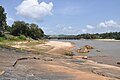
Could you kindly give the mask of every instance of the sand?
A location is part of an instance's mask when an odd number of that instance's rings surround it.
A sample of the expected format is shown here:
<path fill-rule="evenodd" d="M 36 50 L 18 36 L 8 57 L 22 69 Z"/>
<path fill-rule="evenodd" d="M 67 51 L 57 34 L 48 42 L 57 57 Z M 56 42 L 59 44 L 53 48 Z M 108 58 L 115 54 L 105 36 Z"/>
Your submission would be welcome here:
<path fill-rule="evenodd" d="M 63 54 L 64 54 L 66 50 L 70 50 L 75 46 L 73 44 L 69 42 L 65 42 L 55 41 L 49 41 L 48 43 L 47 41 L 45 45 L 48 45 L 53 47 L 55 47 L 47 52 L 47 53 L 56 54 L 60 54 L 58 53 Z"/>

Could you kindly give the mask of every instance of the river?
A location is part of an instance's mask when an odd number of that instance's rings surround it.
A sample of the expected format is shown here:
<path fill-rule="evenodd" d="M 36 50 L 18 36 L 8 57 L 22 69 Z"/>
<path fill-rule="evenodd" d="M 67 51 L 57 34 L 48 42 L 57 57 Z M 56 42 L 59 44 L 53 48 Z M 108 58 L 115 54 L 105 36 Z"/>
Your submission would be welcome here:
<path fill-rule="evenodd" d="M 120 66 L 120 65 L 117 64 L 117 62 L 120 62 L 120 41 L 109 41 L 95 40 L 63 40 L 61 41 L 65 41 L 69 42 L 67 41 L 74 43 L 75 45 L 75 49 L 74 47 L 73 51 L 76 56 L 82 55 L 83 56 L 89 56 L 89 59 L 100 63 L 110 64 L 111 65 Z M 88 53 L 86 53 L 82 54 L 84 53 L 81 54 L 76 52 L 77 49 L 83 46 L 86 46 L 84 45 L 89 45 L 94 47 L 95 48 Z M 97 50 L 101 51 L 99 52 L 95 51 Z"/>
<path fill-rule="evenodd" d="M 85 45 L 90 45 L 94 47 L 95 48 L 88 53 L 89 54 L 85 54 L 83 55 L 92 56 L 119 56 L 120 58 L 120 41 L 106 41 L 92 40 L 68 40 L 71 42 L 75 43 L 75 49 L 79 48 Z M 74 51 L 76 55 L 79 55 L 78 53 L 77 53 Z M 101 51 L 99 52 L 95 51 L 97 50 Z M 81 55 L 82 55 L 81 53 L 80 56 Z"/>

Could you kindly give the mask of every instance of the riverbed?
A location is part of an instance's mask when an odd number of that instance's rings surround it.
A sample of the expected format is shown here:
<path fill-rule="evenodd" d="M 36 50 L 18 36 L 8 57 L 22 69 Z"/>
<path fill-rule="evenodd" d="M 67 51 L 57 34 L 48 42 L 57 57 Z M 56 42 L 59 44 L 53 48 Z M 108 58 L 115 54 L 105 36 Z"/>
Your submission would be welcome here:
<path fill-rule="evenodd" d="M 120 66 L 120 65 L 117 64 L 117 62 L 120 62 L 120 41 L 113 41 L 107 40 L 109 41 L 105 40 L 61 40 L 64 41 L 69 41 L 75 44 L 75 46 L 73 50 L 73 51 L 76 57 L 77 56 L 88 56 L 88 59 L 95 61 L 99 63 L 110 64 L 111 65 Z M 90 45 L 94 47 L 95 48 L 88 53 L 86 53 L 82 54 L 84 53 L 81 54 L 76 52 L 77 49 L 83 46 L 85 46 L 86 45 Z"/>
<path fill-rule="evenodd" d="M 11 47 L 5 46 L 1 46 L 0 49 L 0 80 L 119 80 L 120 78 L 120 67 L 113 66 L 104 64 L 100 64 L 96 62 L 90 60 L 78 58 L 73 57 L 69 56 L 62 55 L 61 52 L 64 52 L 64 49 L 72 48 L 74 45 L 68 42 L 52 41 L 48 41 L 44 43 L 41 43 L 41 41 L 34 41 L 28 42 L 24 41 L 22 42 L 13 42 L 16 44 L 13 44 L 12 42 Z M 32 47 L 35 51 L 38 50 L 41 54 L 39 54 L 33 51 L 29 51 Z M 43 53 L 42 53 L 41 52 L 42 51 L 47 51 Z M 48 47 L 54 47 L 49 49 L 48 48 Z M 22 48 L 26 49 L 27 50 L 22 50 Z M 27 47 L 28 48 L 25 47 L 29 45 L 29 48 Z M 17 47 L 19 46 L 22 46 L 18 48 Z M 18 46 L 14 46 L 17 44 Z M 74 50 L 76 49 L 74 46 Z M 11 43 L 7 44 L 10 45 L 10 44 Z M 42 49 L 44 48 L 45 50 Z M 77 56 L 78 52 L 76 55 Z M 90 54 L 89 52 L 88 54 Z"/>

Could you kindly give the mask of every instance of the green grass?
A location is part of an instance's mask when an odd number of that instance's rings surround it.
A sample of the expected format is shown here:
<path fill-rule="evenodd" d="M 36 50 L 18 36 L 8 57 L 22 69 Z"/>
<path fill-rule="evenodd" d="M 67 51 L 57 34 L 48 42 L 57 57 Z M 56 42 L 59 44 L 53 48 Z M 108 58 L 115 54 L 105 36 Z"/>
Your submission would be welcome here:
<path fill-rule="evenodd" d="M 30 51 L 36 54 L 41 54 L 50 50 L 50 49 L 54 48 L 50 46 L 45 46 L 45 45 L 42 46 L 38 46 L 42 44 L 45 44 L 45 42 L 47 42 L 47 40 L 31 40 L 31 41 L 27 41 L 27 40 L 26 41 L 11 41 L 11 40 L 4 40 L 3 42 L 0 42 L 0 46 L 4 48 L 12 49 L 11 48 L 16 48 L 16 51 L 24 51 L 27 50 L 27 51 Z M 19 46 L 19 47 L 15 47 L 15 46 Z M 13 46 L 14 46 L 14 47 Z"/>
<path fill-rule="evenodd" d="M 9 34 L 5 34 L 4 36 L 0 37 L 0 42 L 7 41 L 21 41 L 30 40 L 30 38 L 28 38 L 23 35 L 18 36 L 14 36 Z"/>

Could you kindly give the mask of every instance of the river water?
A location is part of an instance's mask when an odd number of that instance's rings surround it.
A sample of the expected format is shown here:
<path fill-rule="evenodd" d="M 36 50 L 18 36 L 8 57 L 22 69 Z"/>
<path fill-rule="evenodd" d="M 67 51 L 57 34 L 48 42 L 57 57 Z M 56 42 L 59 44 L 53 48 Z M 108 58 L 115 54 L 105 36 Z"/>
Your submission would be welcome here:
<path fill-rule="evenodd" d="M 75 43 L 74 53 L 77 55 L 81 55 L 94 56 L 111 56 L 120 57 L 120 41 L 107 41 L 93 40 L 63 40 L 65 41 L 69 41 Z M 94 47 L 95 48 L 88 53 L 82 54 L 76 52 L 76 48 L 77 49 L 81 47 L 86 45 L 90 45 Z M 97 50 L 101 51 L 99 52 L 95 51 Z"/>
<path fill-rule="evenodd" d="M 120 67 L 120 64 L 117 63 L 120 62 L 120 41 L 113 41 L 107 40 L 109 41 L 105 40 L 58 40 L 56 41 L 70 42 L 74 43 L 75 47 L 74 46 L 73 51 L 75 55 L 73 56 L 88 56 L 88 60 L 91 60 L 97 62 L 101 64 L 105 64 L 112 65 Z M 95 48 L 89 51 L 91 52 L 87 53 L 77 53 L 76 50 L 83 46 L 86 46 L 84 45 L 89 45 L 94 47 Z M 99 52 L 95 51 L 97 50 L 101 51 Z"/>

